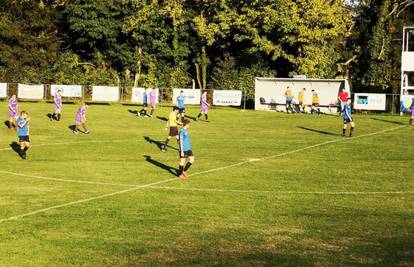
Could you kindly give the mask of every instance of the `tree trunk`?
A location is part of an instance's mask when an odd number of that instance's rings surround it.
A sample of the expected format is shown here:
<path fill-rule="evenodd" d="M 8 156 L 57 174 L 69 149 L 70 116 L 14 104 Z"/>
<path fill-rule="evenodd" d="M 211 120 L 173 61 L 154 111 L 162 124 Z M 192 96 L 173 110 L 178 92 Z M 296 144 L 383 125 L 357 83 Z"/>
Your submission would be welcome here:
<path fill-rule="evenodd" d="M 202 85 L 202 79 L 200 71 L 200 67 L 198 63 L 194 62 L 196 63 L 194 63 L 196 72 L 196 77 L 199 88 L 203 90 Z"/>
<path fill-rule="evenodd" d="M 142 49 L 139 47 L 135 47 L 135 50 L 136 62 L 137 60 L 136 65 L 137 69 L 136 69 L 134 81 L 134 87 L 138 87 L 141 74 L 142 64 Z"/>
<path fill-rule="evenodd" d="M 202 48 L 201 60 L 202 76 L 202 87 L 199 88 L 203 90 L 207 89 L 206 88 L 207 78 L 207 70 L 208 60 L 207 55 L 206 48 L 204 45 Z"/>

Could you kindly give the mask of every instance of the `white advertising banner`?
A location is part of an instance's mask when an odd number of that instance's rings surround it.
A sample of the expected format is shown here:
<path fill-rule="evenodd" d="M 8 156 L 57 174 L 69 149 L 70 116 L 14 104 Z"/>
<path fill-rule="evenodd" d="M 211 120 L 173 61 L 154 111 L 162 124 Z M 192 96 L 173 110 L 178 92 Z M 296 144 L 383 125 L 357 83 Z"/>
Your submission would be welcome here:
<path fill-rule="evenodd" d="M 111 102 L 118 102 L 120 98 L 120 96 L 119 87 L 103 86 L 93 86 L 92 91 L 92 101 Z"/>
<path fill-rule="evenodd" d="M 132 92 L 131 101 L 133 103 L 138 103 L 142 104 L 143 103 L 143 99 L 145 94 L 147 95 L 147 100 L 149 104 L 150 100 L 150 94 L 153 89 L 137 88 L 132 88 Z M 155 90 L 155 97 L 156 103 L 159 103 L 159 90 L 157 87 Z"/>
<path fill-rule="evenodd" d="M 190 105 L 199 105 L 200 103 L 201 94 L 201 90 L 197 89 L 177 89 L 177 88 L 173 90 L 173 104 L 177 104 L 177 98 L 180 94 L 182 90 L 183 92 L 183 94 L 185 98 L 185 104 Z"/>
<path fill-rule="evenodd" d="M 222 106 L 241 106 L 242 95 L 242 91 L 236 90 L 214 90 L 213 93 L 213 105 Z"/>
<path fill-rule="evenodd" d="M 0 83 L 0 98 L 7 98 L 7 83 Z"/>
<path fill-rule="evenodd" d="M 18 98 L 25 99 L 30 99 L 39 100 L 44 98 L 44 86 L 42 85 L 34 85 L 18 84 Z"/>
<path fill-rule="evenodd" d="M 356 93 L 354 96 L 354 109 L 361 110 L 374 110 L 385 111 L 386 109 L 386 95 L 384 94 Z"/>
<path fill-rule="evenodd" d="M 82 86 L 80 85 L 51 85 L 51 95 L 54 96 L 58 90 L 61 90 L 63 98 L 64 97 L 77 98 L 81 98 L 82 96 Z"/>

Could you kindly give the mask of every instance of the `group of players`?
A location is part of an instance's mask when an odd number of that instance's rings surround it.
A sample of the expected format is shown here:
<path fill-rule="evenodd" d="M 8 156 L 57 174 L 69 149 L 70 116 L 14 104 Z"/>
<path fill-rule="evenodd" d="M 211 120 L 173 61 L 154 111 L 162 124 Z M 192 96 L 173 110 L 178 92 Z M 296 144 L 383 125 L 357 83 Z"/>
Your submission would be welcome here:
<path fill-rule="evenodd" d="M 188 131 L 191 122 L 185 116 L 185 102 L 186 98 L 182 90 L 177 98 L 177 106 L 173 106 L 173 110 L 169 115 L 167 125 L 169 133 L 165 142 L 160 149 L 166 153 L 169 141 L 174 138 L 178 141 L 180 158 L 178 175 L 180 179 L 184 180 L 189 178 L 187 172 L 194 162 L 195 158 L 191 149 L 190 137 Z M 19 115 L 17 96 L 14 93 L 8 101 L 8 108 L 9 118 L 8 125 L 9 129 L 17 131 L 20 147 L 19 155 L 23 159 L 27 159 L 27 152 L 30 147 L 30 128 L 29 124 L 30 120 L 26 111 L 21 111 Z M 143 109 L 136 114 L 140 117 L 152 117 L 156 109 L 156 89 L 150 89 L 145 91 L 143 101 Z M 72 134 L 77 134 L 80 132 L 88 135 L 90 132 L 86 127 L 86 115 L 88 108 L 88 103 L 83 103 L 78 109 L 75 118 L 75 127 Z M 62 96 L 62 90 L 57 90 L 53 97 L 54 112 L 50 116 L 50 120 L 60 121 L 63 107 Z M 201 106 L 201 110 L 196 120 L 197 122 L 204 113 L 205 119 L 208 123 L 208 112 L 210 105 L 207 100 L 207 92 L 203 92 L 200 102 Z M 147 112 L 148 105 L 152 106 L 149 115 Z M 178 128 L 179 125 L 183 127 L 179 131 Z"/>
<path fill-rule="evenodd" d="M 166 152 L 170 141 L 173 137 L 178 141 L 180 158 L 179 169 L 179 178 L 184 180 L 188 178 L 187 172 L 194 162 L 195 158 L 191 149 L 190 137 L 188 132 L 190 125 L 190 121 L 185 116 L 185 99 L 186 99 L 182 90 L 177 98 L 177 106 L 173 106 L 173 111 L 169 114 L 167 123 L 168 135 L 164 143 L 161 148 L 161 151 Z M 18 112 L 18 100 L 14 93 L 8 101 L 8 107 L 9 119 L 8 124 L 9 128 L 17 131 L 20 147 L 19 154 L 22 159 L 26 159 L 28 150 L 30 147 L 30 129 L 29 124 L 30 120 L 26 111 Z M 349 135 L 352 138 L 355 127 L 355 123 L 352 114 L 352 101 L 347 92 L 343 89 L 338 96 L 338 99 L 341 104 L 340 115 L 343 114 L 343 124 L 342 135 L 346 137 L 346 132 L 349 123 L 351 127 Z M 143 101 L 143 109 L 136 114 L 140 117 L 152 117 L 156 109 L 156 89 L 150 89 L 145 91 Z M 75 127 L 72 132 L 75 134 L 81 133 L 88 134 L 91 132 L 86 128 L 86 115 L 88 107 L 88 103 L 83 103 L 78 109 L 75 118 Z M 54 95 L 54 113 L 50 115 L 50 120 L 60 121 L 63 106 L 62 99 L 62 93 L 59 89 Z M 196 121 L 204 114 L 206 120 L 208 123 L 208 111 L 210 105 L 207 100 L 207 92 L 204 92 L 200 99 L 201 109 Z M 293 111 L 293 94 L 289 87 L 288 87 L 285 93 L 286 99 L 286 108 L 288 113 Z M 316 112 L 320 115 L 319 100 L 316 90 L 312 90 L 313 99 L 312 100 L 311 113 Z M 298 99 L 299 112 L 305 112 L 304 98 L 306 90 L 304 87 L 299 94 Z M 414 101 L 410 108 L 410 119 L 409 124 L 412 125 L 414 120 Z M 152 106 L 149 115 L 147 112 L 148 105 Z M 177 127 L 182 126 L 180 130 Z"/>

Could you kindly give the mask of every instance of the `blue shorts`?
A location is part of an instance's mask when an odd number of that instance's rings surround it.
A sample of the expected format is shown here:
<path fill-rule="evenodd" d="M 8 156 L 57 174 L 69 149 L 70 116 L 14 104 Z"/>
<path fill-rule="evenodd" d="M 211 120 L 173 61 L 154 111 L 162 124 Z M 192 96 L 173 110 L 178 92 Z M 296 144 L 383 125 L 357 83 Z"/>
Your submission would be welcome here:
<path fill-rule="evenodd" d="M 291 104 L 293 100 L 293 98 L 287 98 L 286 100 L 286 104 Z"/>
<path fill-rule="evenodd" d="M 344 124 L 347 124 L 354 121 L 353 120 L 352 118 L 344 117 Z"/>

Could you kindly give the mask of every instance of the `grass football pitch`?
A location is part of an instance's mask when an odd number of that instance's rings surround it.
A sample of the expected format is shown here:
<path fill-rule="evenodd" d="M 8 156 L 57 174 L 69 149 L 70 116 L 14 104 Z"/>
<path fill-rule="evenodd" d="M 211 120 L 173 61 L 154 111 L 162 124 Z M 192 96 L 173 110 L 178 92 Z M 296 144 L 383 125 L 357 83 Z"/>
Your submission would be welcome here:
<path fill-rule="evenodd" d="M 341 118 L 334 116 L 318 116 L 248 111 L 227 108 L 210 110 L 211 123 L 192 122 L 189 131 L 196 162 L 189 172 L 189 181 L 180 181 L 174 175 L 178 162 L 177 144 L 173 141 L 167 153 L 160 152 L 158 145 L 166 137 L 165 120 L 171 108 L 163 107 L 156 111 L 156 118 L 138 118 L 132 113 L 137 107 L 114 105 L 92 105 L 87 113 L 91 135 L 73 135 L 69 127 L 73 123 L 77 105 L 65 105 L 62 122 L 50 122 L 46 115 L 53 109 L 52 104 L 20 103 L 20 110 L 27 110 L 31 118 L 31 147 L 26 161 L 21 160 L 15 151 L 16 133 L 8 130 L 3 124 L 0 130 L 0 266 L 140 266 L 144 265 L 203 266 L 414 266 L 414 128 L 407 127 L 408 117 L 369 115 L 357 115 L 355 138 L 341 138 Z M 3 121 L 7 119 L 7 105 L 3 102 L 0 107 L 4 112 Z M 198 114 L 198 107 L 188 109 L 190 117 Z"/>

